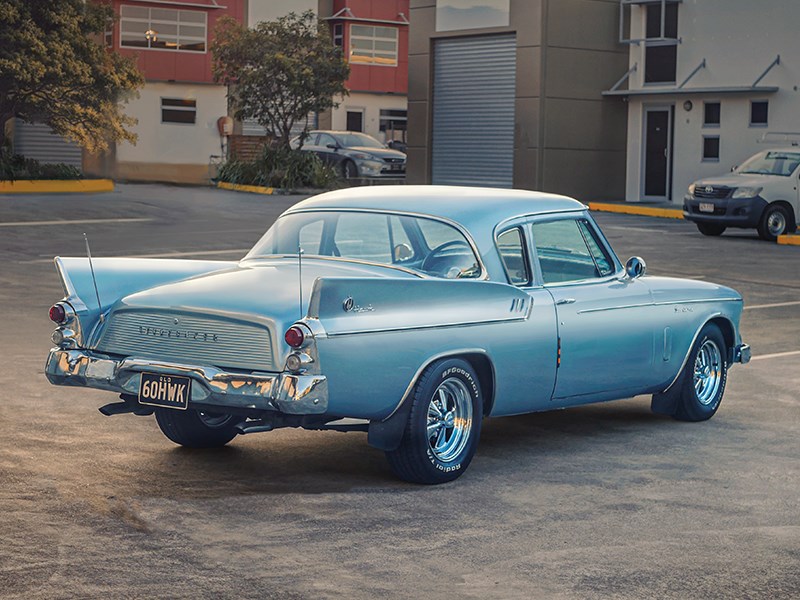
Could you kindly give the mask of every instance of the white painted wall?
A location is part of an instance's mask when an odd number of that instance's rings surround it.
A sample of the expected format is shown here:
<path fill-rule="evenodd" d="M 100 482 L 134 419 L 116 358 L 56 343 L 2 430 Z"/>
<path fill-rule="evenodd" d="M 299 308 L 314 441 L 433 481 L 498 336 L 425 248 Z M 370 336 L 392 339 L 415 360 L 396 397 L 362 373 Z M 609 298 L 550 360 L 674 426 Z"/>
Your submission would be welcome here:
<path fill-rule="evenodd" d="M 318 6 L 318 0 L 249 0 L 248 7 L 247 23 L 249 27 L 254 27 L 258 22 L 265 21 L 271 21 L 286 15 L 291 12 L 300 13 L 310 10 L 317 12 Z"/>
<path fill-rule="evenodd" d="M 781 131 L 800 132 L 800 37 L 797 33 L 800 22 L 800 3 L 780 0 L 684 0 L 678 7 L 678 35 L 682 40 L 677 49 L 676 85 L 656 87 L 677 87 L 705 57 L 706 65 L 683 88 L 751 86 L 779 53 L 782 63 L 774 67 L 758 86 L 780 87 L 775 94 L 687 94 L 643 97 L 631 96 L 629 102 L 626 201 L 639 201 L 643 174 L 642 148 L 644 116 L 643 107 L 648 104 L 675 104 L 672 202 L 681 203 L 687 187 L 693 181 L 702 177 L 724 174 L 749 156 L 770 146 L 757 143 L 763 133 Z M 751 99 L 769 100 L 769 122 L 766 128 L 749 126 Z M 704 134 L 720 136 L 720 162 L 702 162 L 702 139 Z M 631 46 L 630 65 L 638 63 L 638 70 L 631 76 L 630 89 L 643 88 L 644 46 Z M 721 125 L 716 128 L 703 128 L 703 101 L 721 101 Z M 645 9 L 635 6 L 632 11 L 632 37 L 643 37 Z M 688 112 L 682 107 L 686 100 L 692 100 L 693 108 Z"/>
<path fill-rule="evenodd" d="M 407 110 L 407 96 L 398 95 L 355 93 L 343 99 L 338 107 L 332 110 L 332 129 L 337 130 L 346 130 L 346 115 L 348 110 L 364 110 L 364 132 L 383 142 L 387 141 L 383 132 L 379 131 L 380 121 L 380 110 Z"/>
<path fill-rule="evenodd" d="M 227 114 L 226 90 L 224 86 L 169 83 L 147 83 L 140 91 L 140 97 L 125 104 L 124 112 L 139 121 L 133 130 L 139 137 L 135 146 L 125 142 L 117 146 L 117 161 L 128 162 L 208 165 L 210 155 L 220 155 L 220 139 L 216 123 L 218 118 Z M 161 123 L 161 101 L 161 97 L 195 99 L 197 103 L 196 124 Z"/>

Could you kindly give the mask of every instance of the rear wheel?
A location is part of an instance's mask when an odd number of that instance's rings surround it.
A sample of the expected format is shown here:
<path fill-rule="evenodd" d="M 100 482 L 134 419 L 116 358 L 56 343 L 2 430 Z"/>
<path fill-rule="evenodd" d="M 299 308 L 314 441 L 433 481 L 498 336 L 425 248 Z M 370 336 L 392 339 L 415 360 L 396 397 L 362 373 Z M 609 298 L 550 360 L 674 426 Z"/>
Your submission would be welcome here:
<path fill-rule="evenodd" d="M 703 235 L 710 236 L 719 236 L 726 230 L 726 226 L 710 223 L 696 223 L 697 228 Z"/>
<path fill-rule="evenodd" d="M 157 408 L 155 412 L 156 421 L 163 434 L 169 439 L 179 445 L 192 448 L 210 448 L 223 446 L 232 440 L 237 434 L 235 427 L 239 420 L 232 415 L 221 413 L 214 413 L 191 410 L 181 411 L 173 409 Z"/>
<path fill-rule="evenodd" d="M 434 363 L 427 368 L 416 385 L 411 398 L 412 405 L 400 445 L 396 450 L 385 452 L 393 472 L 400 478 L 413 483 L 436 484 L 451 481 L 460 476 L 469 465 L 477 448 L 483 413 L 483 401 L 477 375 L 468 363 L 459 359 L 446 359 Z"/>
<path fill-rule="evenodd" d="M 767 241 L 776 241 L 778 236 L 788 233 L 790 218 L 789 211 L 783 205 L 770 205 L 765 208 L 757 229 L 760 238 Z"/>

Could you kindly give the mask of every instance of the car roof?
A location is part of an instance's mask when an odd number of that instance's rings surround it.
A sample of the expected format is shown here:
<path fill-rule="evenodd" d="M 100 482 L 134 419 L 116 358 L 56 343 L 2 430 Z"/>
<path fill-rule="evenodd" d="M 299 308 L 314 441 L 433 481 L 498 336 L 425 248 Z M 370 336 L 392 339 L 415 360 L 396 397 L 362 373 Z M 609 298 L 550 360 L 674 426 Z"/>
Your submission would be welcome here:
<path fill-rule="evenodd" d="M 320 209 L 383 210 L 390 212 L 405 212 L 445 218 L 461 224 L 474 234 L 481 229 L 493 229 L 497 223 L 519 216 L 568 211 L 585 210 L 586 206 L 577 200 L 560 195 L 522 190 L 451 186 L 421 185 L 392 185 L 388 186 L 368 186 L 338 190 L 317 195 L 300 202 L 285 212 Z"/>

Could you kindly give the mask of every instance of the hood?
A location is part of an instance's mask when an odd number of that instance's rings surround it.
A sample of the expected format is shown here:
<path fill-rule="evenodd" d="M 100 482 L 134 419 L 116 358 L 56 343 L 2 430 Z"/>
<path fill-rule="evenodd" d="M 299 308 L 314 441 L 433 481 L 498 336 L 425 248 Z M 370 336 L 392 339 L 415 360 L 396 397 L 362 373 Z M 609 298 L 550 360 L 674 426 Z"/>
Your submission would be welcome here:
<path fill-rule="evenodd" d="M 320 277 L 401 277 L 416 278 L 411 274 L 394 268 L 316 259 L 305 259 L 302 263 L 302 312 L 300 304 L 300 291 L 297 260 L 293 258 L 277 258 L 253 261 L 249 264 L 150 288 L 124 297 L 114 306 L 114 312 L 129 310 L 154 310 L 180 313 L 211 314 L 226 319 L 259 323 L 276 327 L 279 333 L 307 313 L 310 296 L 315 280 Z"/>
<path fill-rule="evenodd" d="M 406 155 L 402 152 L 388 148 L 360 147 L 354 146 L 345 148 L 346 151 L 359 152 L 367 153 L 380 158 L 406 159 Z"/>
<path fill-rule="evenodd" d="M 697 187 L 708 186 L 722 186 L 734 188 L 737 187 L 760 187 L 764 185 L 766 181 L 776 178 L 784 179 L 786 178 L 774 175 L 748 174 L 740 174 L 732 173 L 727 175 L 705 178 L 698 180 L 694 182 Z"/>

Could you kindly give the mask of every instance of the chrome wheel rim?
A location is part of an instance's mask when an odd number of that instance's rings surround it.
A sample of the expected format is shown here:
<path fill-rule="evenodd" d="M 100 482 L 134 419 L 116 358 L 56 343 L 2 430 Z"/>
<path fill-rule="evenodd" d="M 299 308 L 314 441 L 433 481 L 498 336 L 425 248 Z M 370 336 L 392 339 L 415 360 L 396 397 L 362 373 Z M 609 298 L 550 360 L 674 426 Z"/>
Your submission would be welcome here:
<path fill-rule="evenodd" d="M 694 367 L 694 385 L 697 398 L 702 405 L 707 406 L 713 402 L 716 397 L 722 381 L 722 356 L 719 348 L 714 341 L 707 339 L 702 344 L 697 354 Z"/>
<path fill-rule="evenodd" d="M 776 237 L 784 232 L 786 228 L 786 219 L 782 212 L 776 211 L 770 214 L 767 221 L 767 228 L 770 234 Z"/>
<path fill-rule="evenodd" d="M 460 455 L 469 441 L 472 426 L 473 412 L 471 394 L 467 387 L 459 378 L 448 378 L 441 383 L 433 394 L 428 406 L 427 415 L 427 439 L 430 451 L 436 459 L 442 462 L 450 462 Z"/>
<path fill-rule="evenodd" d="M 209 413 L 198 411 L 199 418 L 204 425 L 213 429 L 223 427 L 230 421 L 232 417 L 230 414 L 220 413 Z"/>

